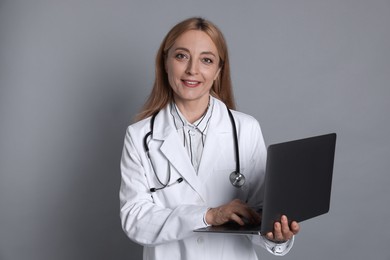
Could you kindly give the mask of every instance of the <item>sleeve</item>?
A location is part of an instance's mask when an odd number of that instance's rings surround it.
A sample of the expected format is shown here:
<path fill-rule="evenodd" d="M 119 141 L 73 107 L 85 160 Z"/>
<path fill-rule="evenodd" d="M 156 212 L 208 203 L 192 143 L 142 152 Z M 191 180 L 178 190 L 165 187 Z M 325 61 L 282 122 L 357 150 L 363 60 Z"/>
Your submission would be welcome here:
<path fill-rule="evenodd" d="M 271 241 L 267 239 L 263 236 L 252 236 L 251 239 L 254 244 L 259 245 L 264 248 L 273 255 L 280 256 L 286 255 L 291 249 L 293 246 L 295 238 L 294 237 L 284 243 L 276 243 Z"/>
<path fill-rule="evenodd" d="M 260 126 L 256 119 L 252 125 L 250 136 L 252 136 L 254 141 L 252 146 L 251 155 L 252 153 L 250 164 L 250 183 L 264 183 L 267 151 L 266 147 Z M 282 256 L 288 253 L 292 247 L 294 242 L 294 237 L 290 240 L 284 243 L 275 243 L 269 240 L 262 236 L 251 236 L 251 239 L 254 244 L 259 245 L 264 248 L 269 252 L 274 255 Z M 250 191 L 248 200 L 248 204 L 258 209 L 262 208 L 263 202 L 264 185 L 250 185 Z"/>
<path fill-rule="evenodd" d="M 204 227 L 203 217 L 207 210 L 207 206 L 187 205 L 181 205 L 172 209 L 157 205 L 154 200 L 149 190 L 146 174 L 148 173 L 142 163 L 141 156 L 143 152 L 141 142 L 140 143 L 138 151 L 134 143 L 131 125 L 126 133 L 121 161 L 121 182 L 119 195 L 120 199 L 120 215 L 122 227 L 127 236 L 133 241 L 142 245 L 149 246 L 182 239 L 193 235 L 193 229 L 197 228 Z"/>

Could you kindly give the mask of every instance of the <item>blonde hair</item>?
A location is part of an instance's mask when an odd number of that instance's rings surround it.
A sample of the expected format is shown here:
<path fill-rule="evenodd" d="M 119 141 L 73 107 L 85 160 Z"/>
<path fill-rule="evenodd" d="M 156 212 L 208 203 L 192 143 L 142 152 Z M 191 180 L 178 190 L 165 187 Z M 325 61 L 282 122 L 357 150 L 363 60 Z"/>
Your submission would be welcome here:
<path fill-rule="evenodd" d="M 137 121 L 148 117 L 156 113 L 160 110 L 164 108 L 167 104 L 173 100 L 173 91 L 169 83 L 167 74 L 164 66 L 166 55 L 175 42 L 178 37 L 189 30 L 199 30 L 205 32 L 211 39 L 217 48 L 220 60 L 220 72 L 210 91 L 211 95 L 221 100 L 231 109 L 235 109 L 235 104 L 230 75 L 230 69 L 228 53 L 226 42 L 222 33 L 213 23 L 202 18 L 194 17 L 185 20 L 179 23 L 172 28 L 165 37 L 161 44 L 156 56 L 155 71 L 155 79 L 152 91 L 151 92 L 140 113 L 136 117 Z"/>

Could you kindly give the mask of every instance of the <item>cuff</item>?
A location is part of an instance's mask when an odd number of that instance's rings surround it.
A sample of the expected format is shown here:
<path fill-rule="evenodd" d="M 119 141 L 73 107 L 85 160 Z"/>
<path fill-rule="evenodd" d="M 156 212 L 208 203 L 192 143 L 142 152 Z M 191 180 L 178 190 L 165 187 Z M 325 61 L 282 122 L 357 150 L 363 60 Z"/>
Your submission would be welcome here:
<path fill-rule="evenodd" d="M 294 242 L 294 237 L 291 239 L 283 243 L 276 243 L 267 239 L 264 237 L 262 237 L 264 241 L 267 251 L 268 251 L 272 254 L 280 256 L 282 256 L 288 253 L 292 247 Z"/>
<path fill-rule="evenodd" d="M 203 221 L 206 226 L 212 226 L 206 222 L 206 215 L 209 209 L 210 211 L 210 208 L 209 208 L 207 208 L 207 209 L 203 215 Z"/>

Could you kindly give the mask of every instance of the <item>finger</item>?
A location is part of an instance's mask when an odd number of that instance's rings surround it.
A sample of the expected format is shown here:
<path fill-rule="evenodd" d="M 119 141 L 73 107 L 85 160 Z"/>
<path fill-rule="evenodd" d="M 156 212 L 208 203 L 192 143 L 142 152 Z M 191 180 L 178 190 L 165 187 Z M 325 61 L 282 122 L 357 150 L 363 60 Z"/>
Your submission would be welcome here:
<path fill-rule="evenodd" d="M 284 214 L 281 218 L 281 230 L 283 238 L 282 240 L 288 240 L 292 238 L 293 234 L 290 229 L 288 222 L 288 219 Z"/>
<path fill-rule="evenodd" d="M 260 222 L 260 218 L 258 214 L 251 208 L 247 207 L 242 207 L 244 208 L 240 208 L 237 213 L 238 215 L 244 218 L 251 224 L 256 224 Z"/>
<path fill-rule="evenodd" d="M 295 221 L 294 220 L 291 224 L 291 230 L 294 235 L 295 235 L 299 232 L 300 228 L 299 224 Z"/>
<path fill-rule="evenodd" d="M 266 237 L 267 239 L 272 241 L 273 239 L 274 241 L 274 236 L 272 232 L 268 232 L 266 235 Z"/>
<path fill-rule="evenodd" d="M 257 224 L 260 223 L 261 219 L 261 217 L 253 208 L 249 207 L 246 203 L 239 199 L 233 199 L 235 200 L 231 201 L 230 205 L 233 206 L 234 212 L 240 216 L 246 219 L 251 223 L 253 224 Z"/>
<path fill-rule="evenodd" d="M 230 220 L 232 220 L 236 222 L 237 223 L 242 226 L 245 225 L 244 221 L 236 214 L 232 214 L 230 218 Z"/>
<path fill-rule="evenodd" d="M 274 225 L 274 230 L 273 234 L 275 242 L 276 241 L 282 241 L 284 240 L 281 228 L 281 224 L 278 222 L 277 221 Z"/>
<path fill-rule="evenodd" d="M 239 199 L 234 199 L 234 200 L 230 202 L 230 204 L 235 205 L 244 205 L 245 203 Z"/>
<path fill-rule="evenodd" d="M 251 208 L 250 207 L 251 223 L 254 224 L 259 224 L 261 221 L 261 215 Z"/>

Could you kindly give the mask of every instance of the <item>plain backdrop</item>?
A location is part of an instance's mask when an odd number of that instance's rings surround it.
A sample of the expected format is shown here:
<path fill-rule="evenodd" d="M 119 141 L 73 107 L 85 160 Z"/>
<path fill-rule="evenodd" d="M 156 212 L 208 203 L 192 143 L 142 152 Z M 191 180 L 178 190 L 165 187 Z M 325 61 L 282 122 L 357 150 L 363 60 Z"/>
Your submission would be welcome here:
<path fill-rule="evenodd" d="M 267 144 L 331 132 L 338 133 L 330 213 L 301 223 L 302 230 L 293 249 L 284 259 L 365 259 L 390 260 L 389 244 L 390 240 L 390 175 L 390 116 L 390 0 L 345 0 L 193 1 L 58 0 L 4 1 L 0 1 L 0 260 L 30 260 L 141 259 L 142 248 L 129 240 L 120 228 L 118 192 L 120 181 L 119 164 L 126 126 L 130 124 L 151 90 L 154 74 L 154 58 L 163 37 L 174 24 L 191 16 L 202 16 L 216 23 L 225 34 L 231 55 L 231 70 L 238 110 L 253 115 L 260 122 Z M 258 249 L 259 259 L 277 259 L 264 250 Z"/>

